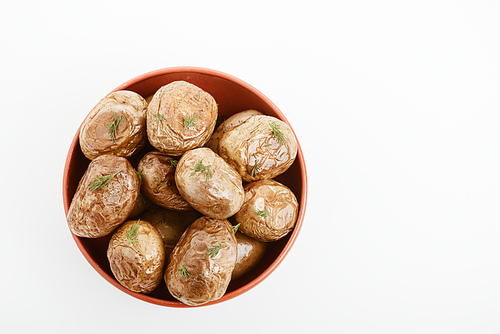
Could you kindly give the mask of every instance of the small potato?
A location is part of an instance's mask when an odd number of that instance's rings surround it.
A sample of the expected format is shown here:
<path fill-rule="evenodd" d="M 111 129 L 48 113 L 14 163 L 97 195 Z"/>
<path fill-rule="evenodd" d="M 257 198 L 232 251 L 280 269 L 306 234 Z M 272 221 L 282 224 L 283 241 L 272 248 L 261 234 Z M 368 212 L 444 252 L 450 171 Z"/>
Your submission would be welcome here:
<path fill-rule="evenodd" d="M 175 174 L 177 159 L 169 156 L 162 152 L 154 151 L 146 154 L 140 161 L 138 165 L 137 170 L 141 173 L 142 183 L 141 189 L 143 194 L 151 201 L 155 204 L 173 210 L 183 211 L 192 210 L 192 208 L 186 200 L 180 195 L 175 182 Z"/>
<path fill-rule="evenodd" d="M 173 156 L 179 156 L 191 149 L 202 146 L 208 141 L 214 130 L 218 113 L 217 103 L 211 95 L 202 89 L 190 83 L 183 81 L 175 81 L 160 88 L 154 95 L 148 106 L 147 117 L 147 133 L 150 143 L 158 150 Z"/>
<path fill-rule="evenodd" d="M 287 235 L 294 227 L 297 219 L 298 211 L 298 202 L 292 191 L 287 187 L 280 183 L 273 180 L 262 180 L 250 183 L 245 186 L 245 201 L 240 210 L 235 216 L 236 223 L 241 223 L 239 231 L 255 239 L 265 242 L 269 242 L 278 240 Z"/>
<path fill-rule="evenodd" d="M 147 103 L 145 99 L 137 93 L 130 91 L 118 91 L 108 95 L 99 102 L 92 110 L 82 125 L 80 132 L 79 140 L 82 151 L 87 158 L 91 160 L 102 154 L 111 153 L 118 156 L 129 157 L 144 147 L 147 138 L 146 131 L 146 117 Z"/>
<path fill-rule="evenodd" d="M 205 146 L 210 148 L 216 153 L 218 153 L 218 147 L 220 139 L 224 133 L 243 123 L 245 121 L 250 117 L 256 115 L 262 115 L 261 111 L 250 109 L 248 110 L 242 111 L 233 115 L 222 122 L 212 135 L 208 141 Z"/>
<path fill-rule="evenodd" d="M 235 267 L 232 274 L 232 280 L 237 279 L 247 273 L 254 268 L 264 255 L 267 244 L 265 243 L 249 237 L 239 232 L 236 233 L 237 245 L 237 258 L 236 262 Z"/>
<path fill-rule="evenodd" d="M 134 219 L 140 216 L 140 214 L 144 212 L 148 207 L 150 203 L 145 197 L 142 193 L 139 193 L 137 200 L 135 204 L 134 208 L 130 214 L 127 219 L 130 220 L 130 219 Z"/>
<path fill-rule="evenodd" d="M 242 184 L 241 176 L 221 158 L 209 148 L 197 148 L 185 153 L 178 162 L 175 174 L 175 179 L 178 189 L 182 196 L 193 208 L 207 216 L 220 219 L 228 218 L 238 212 L 244 200 L 244 190 Z"/>
<path fill-rule="evenodd" d="M 134 209 L 140 190 L 140 182 L 134 169 L 127 159 L 110 154 L 106 154 L 98 157 L 91 161 L 78 186 L 67 214 L 67 220 L 70 229 L 76 236 L 91 238 L 96 238 L 104 236 L 110 233 L 127 219 Z"/>
<path fill-rule="evenodd" d="M 168 290 L 174 298 L 188 305 L 194 306 L 204 304 L 218 299 L 224 295 L 231 279 L 231 275 L 234 268 L 237 256 L 237 242 L 231 224 L 225 219 L 214 219 L 207 217 L 201 217 L 191 224 L 181 237 L 175 248 L 170 255 L 170 261 L 165 272 L 165 280 Z"/>
<path fill-rule="evenodd" d="M 224 133 L 219 142 L 218 151 L 221 157 L 238 171 L 244 181 L 249 182 L 264 179 L 270 179 L 285 172 L 293 163 L 297 154 L 297 143 L 292 130 L 286 123 L 272 116 L 258 115 L 250 117 L 242 124 Z"/>
<path fill-rule="evenodd" d="M 183 212 L 169 210 L 158 206 L 156 206 L 148 209 L 142 216 L 143 219 L 149 222 L 157 229 L 161 236 L 165 250 L 165 255 L 167 260 L 171 252 L 177 243 L 183 233 L 189 225 L 202 216 L 200 213 L 194 210 Z"/>
<path fill-rule="evenodd" d="M 109 242 L 107 253 L 107 257 L 109 261 L 111 270 L 114 276 L 121 285 L 132 291 L 144 293 L 150 293 L 158 286 L 162 279 L 165 260 L 165 256 L 164 249 L 161 237 L 157 230 L 148 222 L 143 220 L 132 220 L 126 222 L 114 233 Z"/>

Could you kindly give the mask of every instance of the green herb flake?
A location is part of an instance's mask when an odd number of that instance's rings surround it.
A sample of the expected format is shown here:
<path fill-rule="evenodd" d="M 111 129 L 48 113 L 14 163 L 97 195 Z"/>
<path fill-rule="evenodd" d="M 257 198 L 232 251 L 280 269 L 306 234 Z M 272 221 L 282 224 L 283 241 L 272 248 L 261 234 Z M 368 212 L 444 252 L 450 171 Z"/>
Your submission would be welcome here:
<path fill-rule="evenodd" d="M 137 171 L 134 167 L 134 170 L 140 182 L 140 184 L 141 186 L 143 182 L 142 179 L 142 172 Z"/>
<path fill-rule="evenodd" d="M 255 174 L 258 174 L 260 172 L 260 168 L 258 156 L 256 153 L 253 153 L 253 155 L 255 159 L 255 163 L 252 169 L 251 173 L 251 177 L 254 178 Z"/>
<path fill-rule="evenodd" d="M 222 246 L 219 241 L 219 244 L 212 247 L 208 249 L 208 251 L 204 253 L 206 256 L 207 257 L 211 256 L 212 257 L 218 256 L 217 255 L 221 249 L 228 247 L 226 246 Z"/>
<path fill-rule="evenodd" d="M 242 223 L 238 223 L 237 225 L 232 226 L 232 229 L 235 234 L 238 230 L 241 224 Z"/>
<path fill-rule="evenodd" d="M 174 225 L 174 220 L 168 217 L 167 217 L 165 213 L 163 213 L 162 219 L 158 221 L 155 225 L 160 224 L 165 224 L 171 228 L 175 230 L 176 230 L 175 223 Z"/>
<path fill-rule="evenodd" d="M 175 168 L 177 167 L 178 161 L 179 160 L 171 160 L 170 163 L 171 166 Z"/>
<path fill-rule="evenodd" d="M 156 118 L 158 121 L 166 121 L 165 117 L 158 112 L 159 113 L 153 114 Z"/>
<path fill-rule="evenodd" d="M 89 191 L 93 191 L 100 188 L 105 186 L 109 183 L 111 179 L 123 170 L 124 169 L 122 169 L 117 172 L 113 174 L 106 175 L 100 176 L 96 176 L 90 183 L 88 187 Z"/>
<path fill-rule="evenodd" d="M 185 130 L 191 127 L 195 127 L 196 125 L 195 121 L 197 120 L 197 116 L 194 112 L 188 116 L 183 120 L 184 130 Z"/>
<path fill-rule="evenodd" d="M 181 265 L 179 270 L 178 268 L 178 275 L 180 275 L 185 278 L 189 277 L 190 276 L 192 275 L 189 273 L 184 265 L 182 265 Z"/>
<path fill-rule="evenodd" d="M 116 113 L 115 113 L 112 121 L 109 125 L 108 123 L 108 133 L 110 136 L 113 142 L 115 142 L 117 133 L 121 122 L 126 120 L 124 115 L 122 114 L 118 117 Z"/>
<path fill-rule="evenodd" d="M 266 210 L 253 210 L 258 216 L 266 218 L 270 215 L 271 215 L 271 212 L 270 212 Z"/>
<path fill-rule="evenodd" d="M 273 134 L 274 137 L 285 146 L 286 146 L 286 144 L 285 137 L 283 133 L 280 129 L 280 125 L 275 122 L 273 122 L 269 123 L 270 128 L 271 127 Z"/>
<path fill-rule="evenodd" d="M 190 177 L 194 175 L 198 172 L 205 171 L 205 178 L 207 182 L 212 176 L 211 165 L 204 165 L 203 163 L 203 159 L 202 159 L 196 163 L 194 167 L 193 169 L 192 167 L 193 172 L 190 176 Z"/>
<path fill-rule="evenodd" d="M 138 243 L 138 233 L 139 227 L 138 222 L 139 224 L 140 219 L 130 226 L 127 231 L 126 236 L 129 244 L 133 243 L 134 244 Z"/>

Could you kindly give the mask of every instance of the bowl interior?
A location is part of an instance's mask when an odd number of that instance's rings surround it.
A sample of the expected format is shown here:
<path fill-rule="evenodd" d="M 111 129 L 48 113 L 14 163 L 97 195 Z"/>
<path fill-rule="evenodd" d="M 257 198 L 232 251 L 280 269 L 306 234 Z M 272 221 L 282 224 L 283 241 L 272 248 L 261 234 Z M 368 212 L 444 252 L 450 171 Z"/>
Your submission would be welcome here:
<path fill-rule="evenodd" d="M 184 67 L 159 70 L 142 75 L 125 83 L 114 90 L 131 90 L 141 95 L 145 98 L 153 94 L 161 87 L 173 81 L 180 80 L 187 81 L 200 87 L 212 95 L 219 105 L 219 116 L 229 116 L 245 109 L 256 109 L 268 115 L 274 116 L 284 121 L 290 125 L 282 113 L 268 98 L 251 86 L 238 79 L 226 74 L 212 70 L 199 68 Z M 307 179 L 303 155 L 299 143 L 297 157 L 293 165 L 284 173 L 275 179 L 288 186 L 295 194 L 299 203 L 299 214 L 294 230 L 284 238 L 278 241 L 269 243 L 264 257 L 252 271 L 238 279 L 231 282 L 224 296 L 218 300 L 204 305 L 217 303 L 230 299 L 252 288 L 268 276 L 279 265 L 290 249 L 300 230 L 304 218 L 307 193 Z M 147 295 L 133 292 L 120 285 L 113 276 L 106 255 L 110 235 L 98 239 L 81 238 L 73 235 L 74 240 L 84 256 L 99 274 L 114 286 L 126 293 L 147 302 L 170 307 L 189 307 L 170 296 L 164 281 L 151 293 Z M 64 206 L 66 214 L 79 182 L 90 162 L 83 154 L 80 148 L 78 140 L 79 129 L 71 144 L 67 157 L 63 180 L 63 194 Z M 142 151 L 129 159 L 134 167 L 145 153 L 153 149 L 147 145 Z"/>

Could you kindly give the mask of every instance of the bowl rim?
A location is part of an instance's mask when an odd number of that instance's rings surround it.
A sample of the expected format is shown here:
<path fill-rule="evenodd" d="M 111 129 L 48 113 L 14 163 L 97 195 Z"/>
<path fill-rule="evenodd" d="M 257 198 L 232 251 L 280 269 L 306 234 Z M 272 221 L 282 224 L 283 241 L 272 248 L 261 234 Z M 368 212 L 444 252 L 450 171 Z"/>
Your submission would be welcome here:
<path fill-rule="evenodd" d="M 190 306 L 178 301 L 170 301 L 131 291 L 125 288 L 106 272 L 99 265 L 90 255 L 85 249 L 81 240 L 68 229 L 81 253 L 92 267 L 105 279 L 114 286 L 123 292 L 136 298 L 146 302 L 162 306 L 180 308 L 187 308 L 214 305 L 234 298 L 250 290 L 259 284 L 271 274 L 283 261 L 290 251 L 296 240 L 301 229 L 304 220 L 307 203 L 307 189 L 308 185 L 307 178 L 306 166 L 303 152 L 296 134 L 292 126 L 281 111 L 268 97 L 251 85 L 244 81 L 232 75 L 220 71 L 202 67 L 186 66 L 178 66 L 164 68 L 151 71 L 139 75 L 121 84 L 110 92 L 108 94 L 116 91 L 125 89 L 144 80 L 163 75 L 181 72 L 188 72 L 219 77 L 234 83 L 251 92 L 270 106 L 280 119 L 289 125 L 297 141 L 297 158 L 302 179 L 301 196 L 297 220 L 288 240 L 281 251 L 273 262 L 259 275 L 254 279 L 246 284 L 232 291 L 226 293 L 219 299 L 197 306 Z M 66 216 L 67 216 L 70 204 L 67 194 L 70 161 L 72 160 L 73 154 L 78 143 L 82 122 L 75 134 L 69 147 L 65 163 L 63 175 L 63 204 Z"/>

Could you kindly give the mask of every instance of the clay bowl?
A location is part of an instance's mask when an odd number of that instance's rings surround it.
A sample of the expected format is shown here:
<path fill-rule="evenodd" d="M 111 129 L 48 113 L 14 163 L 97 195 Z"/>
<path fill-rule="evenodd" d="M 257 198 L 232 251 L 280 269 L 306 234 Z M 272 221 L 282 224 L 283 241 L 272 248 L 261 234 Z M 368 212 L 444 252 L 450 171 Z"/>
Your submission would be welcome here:
<path fill-rule="evenodd" d="M 291 126 L 277 106 L 259 91 L 250 85 L 230 75 L 209 69 L 189 67 L 176 67 L 157 70 L 139 76 L 119 86 L 113 91 L 124 90 L 130 90 L 136 92 L 146 98 L 154 93 L 162 86 L 177 80 L 183 80 L 193 83 L 211 94 L 219 104 L 219 114 L 228 117 L 235 113 L 248 109 L 257 109 L 265 114 L 277 117 Z M 250 290 L 269 276 L 282 262 L 292 247 L 300 231 L 304 219 L 307 196 L 307 176 L 303 153 L 299 143 L 297 158 L 293 165 L 283 174 L 275 179 L 288 186 L 295 194 L 300 205 L 298 219 L 293 231 L 281 240 L 268 244 L 264 257 L 254 269 L 240 278 L 231 282 L 224 296 L 217 300 L 203 305 L 210 305 L 226 301 L 236 297 Z M 107 246 L 111 235 L 96 239 L 81 238 L 72 234 L 76 245 L 93 268 L 105 279 L 114 286 L 127 294 L 144 301 L 155 304 L 170 307 L 190 307 L 173 298 L 168 291 L 163 281 L 153 292 L 147 295 L 130 291 L 119 284 L 115 279 L 111 271 L 106 255 Z M 65 165 L 63 179 L 63 202 L 66 215 L 79 182 L 90 162 L 81 151 L 78 139 L 79 133 L 79 128 L 70 146 Z M 138 156 L 142 157 L 144 152 L 139 152 Z"/>

